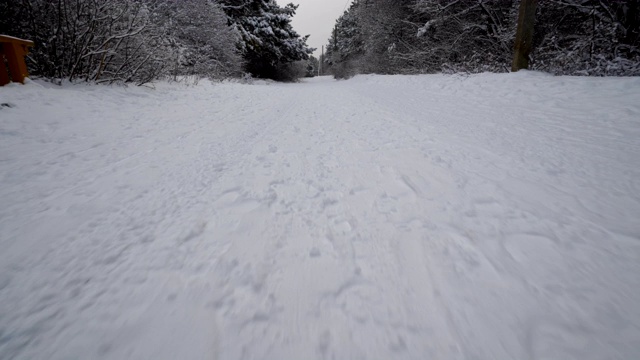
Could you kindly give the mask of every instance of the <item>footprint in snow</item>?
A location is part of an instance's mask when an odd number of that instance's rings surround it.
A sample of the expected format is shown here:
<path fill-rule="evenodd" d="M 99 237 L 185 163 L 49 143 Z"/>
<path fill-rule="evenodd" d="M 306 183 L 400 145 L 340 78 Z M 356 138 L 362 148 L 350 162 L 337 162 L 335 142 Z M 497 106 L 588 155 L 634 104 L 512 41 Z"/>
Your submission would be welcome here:
<path fill-rule="evenodd" d="M 320 250 L 316 247 L 315 247 L 310 250 L 309 256 L 312 258 L 320 257 L 321 255 L 321 254 Z"/>

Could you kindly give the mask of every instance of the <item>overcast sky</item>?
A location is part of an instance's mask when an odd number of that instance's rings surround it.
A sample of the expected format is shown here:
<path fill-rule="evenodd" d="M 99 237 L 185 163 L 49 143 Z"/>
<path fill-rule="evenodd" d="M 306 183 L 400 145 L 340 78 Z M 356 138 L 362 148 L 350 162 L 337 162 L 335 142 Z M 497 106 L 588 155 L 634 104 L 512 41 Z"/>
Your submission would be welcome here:
<path fill-rule="evenodd" d="M 296 14 L 292 20 L 292 24 L 294 28 L 301 36 L 310 35 L 307 43 L 312 47 L 318 49 L 313 53 L 317 58 L 320 54 L 322 45 L 326 45 L 336 20 L 343 12 L 346 6 L 351 3 L 351 0 L 277 0 L 277 3 L 281 6 L 291 3 L 299 5 Z"/>

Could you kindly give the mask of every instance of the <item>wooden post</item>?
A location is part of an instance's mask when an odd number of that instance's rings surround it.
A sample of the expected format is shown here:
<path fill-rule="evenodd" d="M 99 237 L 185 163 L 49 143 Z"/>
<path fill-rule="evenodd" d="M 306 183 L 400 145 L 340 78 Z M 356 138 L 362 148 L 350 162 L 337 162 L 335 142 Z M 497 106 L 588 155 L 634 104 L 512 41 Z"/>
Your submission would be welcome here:
<path fill-rule="evenodd" d="M 322 45 L 321 55 L 319 60 L 319 64 L 318 75 L 319 76 L 323 75 L 322 63 L 324 60 L 324 45 Z"/>
<path fill-rule="evenodd" d="M 521 0 L 520 2 L 518 24 L 514 49 L 514 56 L 512 66 L 512 71 L 515 72 L 521 69 L 528 69 L 529 62 L 529 58 L 532 48 L 537 0 Z"/>
<path fill-rule="evenodd" d="M 11 81 L 24 83 L 24 79 L 29 75 L 24 57 L 28 54 L 28 48 L 34 46 L 33 42 L 3 35 L 0 35 L 0 60 L 1 58 L 0 65 L 0 85 L 4 85 L 9 82 L 9 78 L 6 73 L 6 68 L 2 57 L 6 58 L 9 70 Z"/>

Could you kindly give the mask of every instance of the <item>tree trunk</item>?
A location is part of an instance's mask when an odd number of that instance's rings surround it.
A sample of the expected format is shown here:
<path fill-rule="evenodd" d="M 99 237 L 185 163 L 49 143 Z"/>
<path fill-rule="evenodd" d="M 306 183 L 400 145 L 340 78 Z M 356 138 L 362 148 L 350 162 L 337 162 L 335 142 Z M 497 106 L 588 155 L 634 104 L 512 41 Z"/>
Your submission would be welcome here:
<path fill-rule="evenodd" d="M 640 1 L 636 0 L 630 0 L 627 5 L 628 7 L 625 26 L 626 26 L 627 30 L 625 38 L 625 43 L 630 45 L 633 44 L 640 39 L 639 37 L 640 33 L 640 27 L 639 16 L 638 11 L 640 11 Z"/>
<path fill-rule="evenodd" d="M 529 64 L 529 54 L 531 53 L 532 47 L 537 0 L 521 0 L 520 2 L 518 24 L 514 49 L 514 56 L 512 66 L 512 71 L 515 72 L 521 69 L 527 69 Z"/>

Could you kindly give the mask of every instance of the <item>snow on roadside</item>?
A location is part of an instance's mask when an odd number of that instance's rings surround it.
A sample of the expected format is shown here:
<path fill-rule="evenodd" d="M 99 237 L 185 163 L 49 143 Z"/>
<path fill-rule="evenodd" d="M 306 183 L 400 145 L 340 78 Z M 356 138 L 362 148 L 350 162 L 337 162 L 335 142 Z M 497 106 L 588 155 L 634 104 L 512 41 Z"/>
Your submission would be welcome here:
<path fill-rule="evenodd" d="M 312 358 L 413 359 L 621 359 L 640 358 L 640 102 L 640 79 L 555 77 L 525 71 L 515 74 L 460 76 L 360 76 L 345 82 L 320 77 L 297 84 L 158 84 L 156 89 L 73 85 L 57 87 L 37 82 L 0 88 L 0 135 L 0 332 L 0 359 L 95 359 L 281 359 Z"/>

